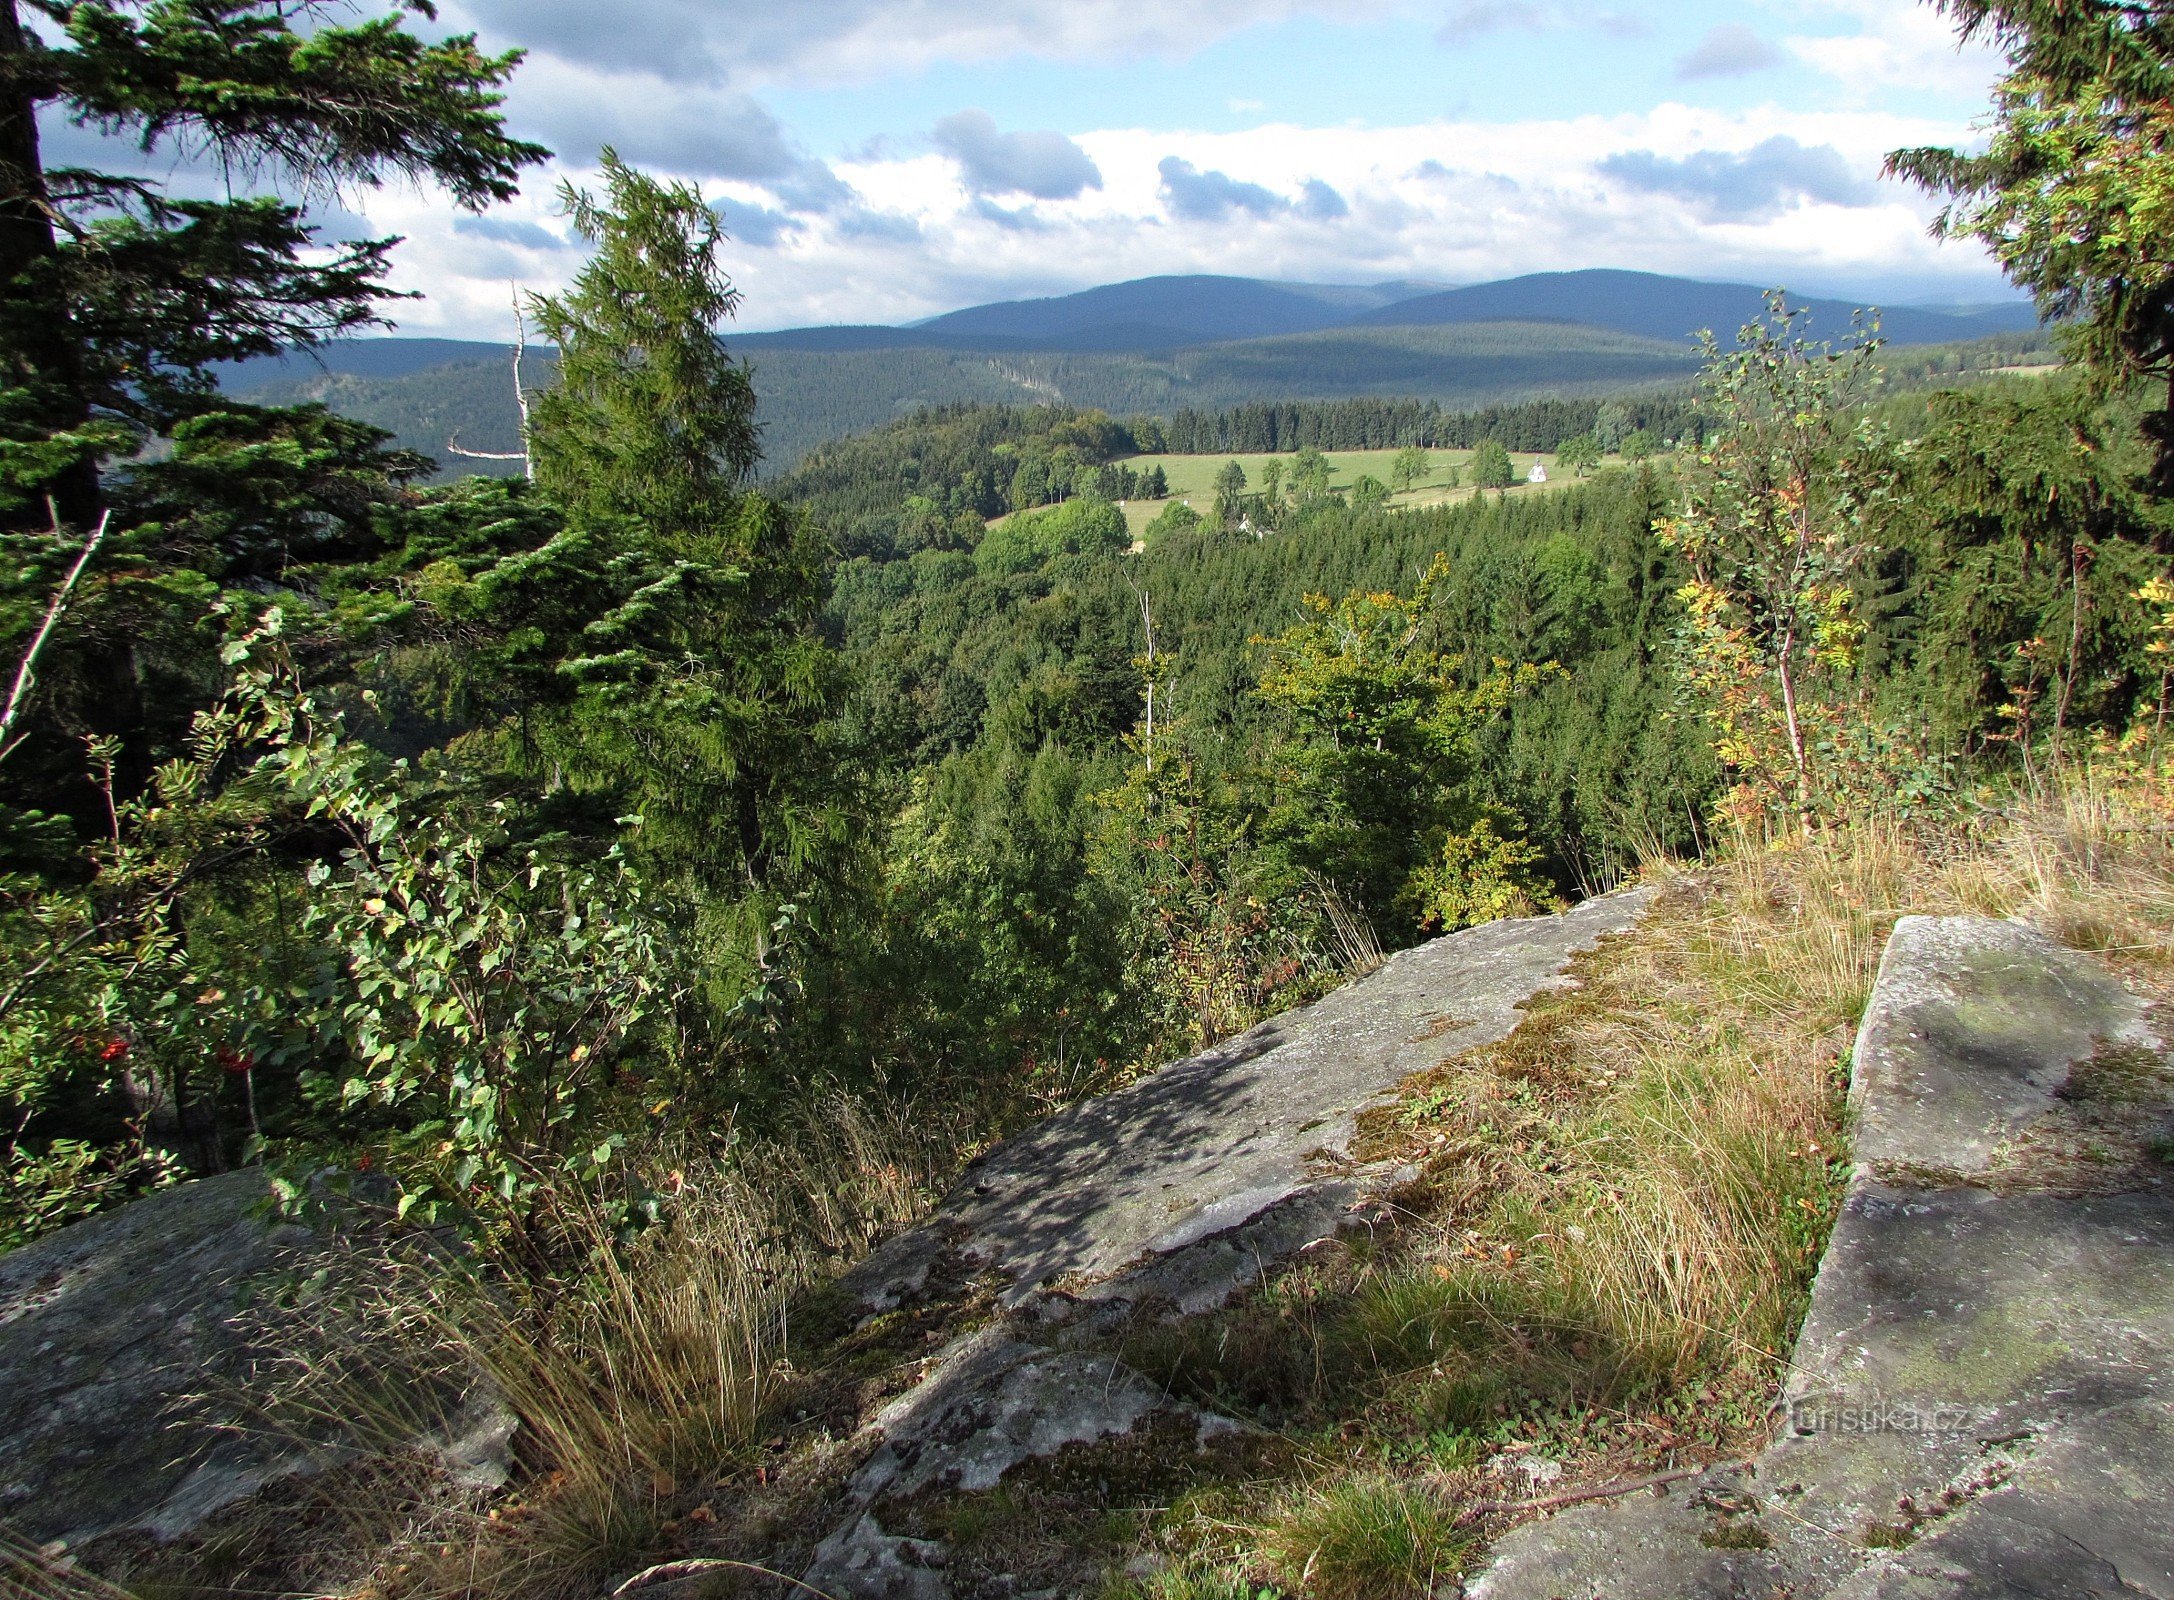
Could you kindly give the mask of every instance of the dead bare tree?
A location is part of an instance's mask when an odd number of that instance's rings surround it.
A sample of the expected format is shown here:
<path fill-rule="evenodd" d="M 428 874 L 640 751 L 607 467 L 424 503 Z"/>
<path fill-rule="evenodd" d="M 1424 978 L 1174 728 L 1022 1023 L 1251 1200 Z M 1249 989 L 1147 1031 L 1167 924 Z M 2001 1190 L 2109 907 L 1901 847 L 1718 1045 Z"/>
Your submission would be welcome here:
<path fill-rule="evenodd" d="M 519 291 L 515 285 L 514 304 L 516 336 L 512 359 L 513 392 L 519 417 L 519 435 L 523 449 L 509 453 L 473 451 L 460 447 L 458 429 L 450 436 L 445 448 L 447 453 L 462 459 L 522 463 L 524 478 L 534 481 L 534 462 L 529 448 L 530 432 L 530 409 L 524 381 L 524 362 L 526 346 L 526 322 Z"/>

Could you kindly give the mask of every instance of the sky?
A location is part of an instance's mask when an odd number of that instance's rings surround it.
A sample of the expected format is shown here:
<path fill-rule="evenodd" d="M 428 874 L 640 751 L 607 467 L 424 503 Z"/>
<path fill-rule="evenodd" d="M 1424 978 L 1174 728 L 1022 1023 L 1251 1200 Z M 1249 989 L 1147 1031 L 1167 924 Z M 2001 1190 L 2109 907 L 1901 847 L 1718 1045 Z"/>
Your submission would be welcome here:
<path fill-rule="evenodd" d="M 329 223 L 403 234 L 395 282 L 423 296 L 399 309 L 402 333 L 505 338 L 512 328 L 512 289 L 561 286 L 584 259 L 557 202 L 561 182 L 591 186 L 603 145 L 638 166 L 695 183 L 723 216 L 744 329 L 909 321 L 974 303 L 1058 293 L 1160 273 L 1214 273 L 1317 282 L 1462 284 L 1537 271 L 1609 266 L 1769 284 L 1890 304 L 1989 300 L 2010 293 L 1979 249 L 1929 237 L 1935 202 L 1879 174 L 1884 154 L 1902 145 L 1973 142 L 2001 62 L 1916 0 L 948 0 L 440 0 L 440 27 L 527 52 L 507 100 L 511 127 L 558 152 L 511 204 L 469 217 L 436 193 L 392 186 L 345 196 Z"/>

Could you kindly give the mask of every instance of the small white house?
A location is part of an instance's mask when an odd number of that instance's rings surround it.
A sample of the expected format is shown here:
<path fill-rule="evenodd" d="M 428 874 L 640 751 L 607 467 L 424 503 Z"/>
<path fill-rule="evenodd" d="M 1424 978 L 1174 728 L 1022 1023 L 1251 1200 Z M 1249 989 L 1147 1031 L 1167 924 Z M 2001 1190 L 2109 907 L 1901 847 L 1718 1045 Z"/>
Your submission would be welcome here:
<path fill-rule="evenodd" d="M 1542 460 L 1536 458 L 1527 477 L 1527 483 L 1534 485 L 1541 485 L 1549 482 L 1549 475 Z"/>

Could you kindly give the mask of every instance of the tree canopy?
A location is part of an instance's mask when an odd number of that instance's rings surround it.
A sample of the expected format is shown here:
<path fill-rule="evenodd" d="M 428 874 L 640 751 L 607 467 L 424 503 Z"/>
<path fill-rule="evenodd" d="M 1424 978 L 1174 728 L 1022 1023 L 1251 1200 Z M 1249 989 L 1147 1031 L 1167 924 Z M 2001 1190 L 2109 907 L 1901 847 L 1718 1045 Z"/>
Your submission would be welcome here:
<path fill-rule="evenodd" d="M 504 132 L 500 92 L 519 57 L 484 55 L 469 35 L 429 43 L 404 26 L 411 2 L 357 23 L 328 0 L 0 0 L 0 431 L 0 525 L 19 527 L 45 519 L 49 495 L 62 521 L 86 529 L 102 510 L 99 465 L 214 404 L 208 364 L 309 345 L 380 321 L 389 238 L 351 242 L 319 253 L 301 202 L 233 188 L 282 184 L 304 200 L 396 176 L 433 183 L 468 210 L 511 196 L 520 170 L 547 153 Z M 129 171 L 48 167 L 41 150 L 39 116 L 50 111 L 134 147 Z M 177 198 L 169 181 L 140 175 L 150 158 L 211 164 L 230 184 L 224 199 Z"/>
<path fill-rule="evenodd" d="M 2115 383 L 2148 376 L 2168 386 L 2168 401 L 2145 425 L 2160 448 L 2153 475 L 2158 494 L 2174 493 L 2174 162 L 2174 8 L 2159 0 L 1940 0 L 1940 9 L 1958 21 L 1964 38 L 1987 37 L 2010 53 L 2010 67 L 1996 89 L 1992 136 L 1982 153 L 1935 147 L 1897 151 L 1888 168 L 1952 198 L 1936 229 L 1987 244 L 2015 282 L 2033 293 L 2045 315 L 2068 322 L 2073 344 L 2088 366 Z"/>

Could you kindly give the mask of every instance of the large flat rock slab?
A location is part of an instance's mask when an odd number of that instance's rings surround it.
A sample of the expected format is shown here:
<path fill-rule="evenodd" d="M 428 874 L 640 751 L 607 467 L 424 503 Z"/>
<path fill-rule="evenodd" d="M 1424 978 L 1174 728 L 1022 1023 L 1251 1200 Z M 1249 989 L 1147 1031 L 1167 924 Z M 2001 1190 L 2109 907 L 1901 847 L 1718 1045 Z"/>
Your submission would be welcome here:
<path fill-rule="evenodd" d="M 1852 1087 L 1856 1160 L 1881 1170 L 1922 1172 L 1969 1182 L 1993 1176 L 2002 1157 L 2062 1109 L 2062 1096 L 2077 1069 L 2108 1053 L 2158 1047 L 2143 1006 L 2101 964 L 2019 924 L 1984 918 L 1903 917 L 1892 936 L 1861 1029 Z"/>
<path fill-rule="evenodd" d="M 849 1275 L 844 1286 L 863 1306 L 886 1311 L 921 1297 L 941 1271 L 995 1274 L 1004 1321 L 959 1337 L 870 1427 L 872 1451 L 847 1491 L 847 1516 L 823 1542 L 806 1581 L 836 1598 L 898 1596 L 937 1600 L 948 1594 L 942 1549 L 885 1532 L 881 1504 L 931 1492 L 992 1488 L 1011 1468 L 1071 1445 L 1122 1435 L 1152 1416 L 1186 1422 L 1203 1442 L 1234 1425 L 1173 1404 L 1156 1386 L 1093 1347 L 1093 1334 L 1133 1306 L 1153 1304 L 1176 1316 L 1209 1310 L 1306 1245 L 1331 1236 L 1402 1172 L 1352 1160 L 1359 1115 L 1414 1074 L 1514 1031 L 1524 1001 L 1564 980 L 1573 956 L 1635 926 L 1650 897 L 1636 890 L 1589 902 L 1564 916 L 1496 922 L 1400 954 L 1362 981 L 1115 1093 L 1066 1110 L 977 1161 L 929 1222 L 890 1243 Z"/>
<path fill-rule="evenodd" d="M 1646 1496 L 1583 1506 L 1509 1534 L 1470 1591 L 1475 1600 L 1806 1600 L 1989 1600 L 1993 1597 L 2174 1596 L 2174 1209 L 2163 1163 L 2128 1163 L 2113 1146 L 2146 1143 L 2174 1107 L 2174 1086 L 2146 1008 L 2097 963 L 2017 925 L 1974 919 L 1907 918 L 1895 931 L 1857 1043 L 1853 1081 L 1858 1165 L 1820 1271 L 1786 1388 L 1783 1433 L 1757 1460 Z"/>
<path fill-rule="evenodd" d="M 198 1531 L 225 1509 L 284 1479 L 318 1470 L 329 1460 L 325 1448 L 229 1425 L 233 1409 L 217 1401 L 245 1390 L 254 1363 L 266 1355 L 236 1321 L 252 1295 L 312 1261 L 319 1235 L 270 1216 L 271 1190 L 261 1169 L 186 1183 L 68 1227 L 0 1258 L 0 1521 L 33 1540 L 81 1545 L 115 1533 L 172 1539 Z M 416 1439 L 471 1482 L 503 1480 L 513 1419 L 481 1389 L 449 1406 L 442 1434 Z"/>
<path fill-rule="evenodd" d="M 272 1269 L 281 1249 L 307 1241 L 307 1230 L 275 1228 L 255 1212 L 270 1196 L 261 1173 L 234 1173 L 169 1190 L 78 1224 L 0 1258 L 0 1516 L 34 1539 L 77 1543 L 122 1528 L 174 1535 L 300 1464 L 296 1453 L 259 1440 L 220 1436 L 189 1424 L 175 1409 L 189 1392 L 239 1375 L 242 1356 L 225 1331 L 250 1281 Z"/>
<path fill-rule="evenodd" d="M 1648 897 L 1633 891 L 1588 902 L 1563 916 L 1495 922 L 1403 952 L 1369 976 L 1193 1058 L 1173 1064 L 1121 1091 L 1075 1106 L 997 1148 L 973 1166 L 930 1224 L 894 1241 L 851 1274 L 847 1285 L 871 1304 L 888 1305 L 915 1291 L 935 1252 L 950 1249 L 1005 1276 L 1008 1304 L 1022 1304 L 1047 1287 L 1086 1292 L 1128 1267 L 1228 1233 L 1324 1182 L 1349 1155 L 1358 1114 L 1412 1074 L 1512 1031 L 1522 1003 L 1561 979 L 1573 955 L 1634 926 Z"/>

